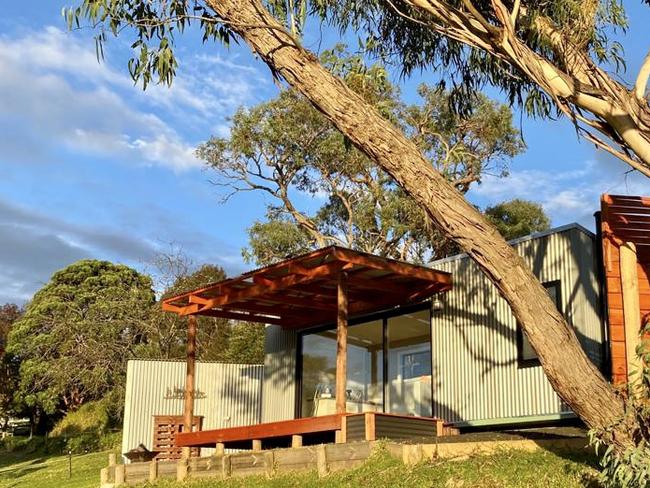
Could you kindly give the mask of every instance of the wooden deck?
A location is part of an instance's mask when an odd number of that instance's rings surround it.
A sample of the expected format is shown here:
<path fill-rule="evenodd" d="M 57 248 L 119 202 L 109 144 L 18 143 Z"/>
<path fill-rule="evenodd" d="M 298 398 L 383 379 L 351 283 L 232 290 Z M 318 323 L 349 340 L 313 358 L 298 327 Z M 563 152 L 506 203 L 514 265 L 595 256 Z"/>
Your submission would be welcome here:
<path fill-rule="evenodd" d="M 214 447 L 219 444 L 223 448 L 248 449 L 259 449 L 271 447 L 307 445 L 321 443 L 385 439 L 401 440 L 437 437 L 456 434 L 456 430 L 441 419 L 370 412 L 358 414 L 337 414 L 237 427 L 181 433 L 176 434 L 176 447 Z"/>

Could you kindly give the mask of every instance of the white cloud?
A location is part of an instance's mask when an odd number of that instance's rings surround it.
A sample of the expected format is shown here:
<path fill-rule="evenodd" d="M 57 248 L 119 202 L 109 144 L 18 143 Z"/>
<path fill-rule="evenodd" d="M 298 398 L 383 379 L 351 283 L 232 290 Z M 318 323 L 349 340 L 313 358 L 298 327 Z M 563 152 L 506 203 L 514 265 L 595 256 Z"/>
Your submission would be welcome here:
<path fill-rule="evenodd" d="M 578 222 L 593 229 L 593 215 L 600 207 L 599 199 L 602 193 L 615 193 L 647 195 L 650 191 L 650 180 L 637 174 L 631 174 L 627 166 L 604 153 L 597 153 L 595 160 L 589 160 L 563 171 L 522 170 L 513 172 L 506 178 L 486 177 L 481 184 L 471 190 L 469 198 L 485 206 L 516 198 L 527 199 L 541 203 L 545 210 L 551 217 L 554 225 L 561 225 L 572 222 Z"/>
<path fill-rule="evenodd" d="M 53 27 L 17 38 L 0 36 L 0 129 L 11 128 L 15 137 L 0 142 L 0 153 L 27 161 L 44 158 L 44 147 L 56 148 L 61 142 L 67 148 L 91 154 L 96 154 L 137 164 L 160 165 L 180 171 L 201 167 L 201 163 L 194 155 L 194 149 L 198 142 L 208 138 L 214 127 L 221 135 L 227 133 L 226 118 L 239 106 L 253 100 L 259 77 L 254 69 L 246 66 L 236 69 L 237 63 L 220 60 L 207 62 L 196 56 L 188 56 L 171 88 L 153 85 L 144 92 L 134 84 L 125 71 L 113 69 L 108 61 L 98 64 L 92 40 L 82 39 Z M 35 132 L 39 134 L 39 148 L 30 140 Z"/>

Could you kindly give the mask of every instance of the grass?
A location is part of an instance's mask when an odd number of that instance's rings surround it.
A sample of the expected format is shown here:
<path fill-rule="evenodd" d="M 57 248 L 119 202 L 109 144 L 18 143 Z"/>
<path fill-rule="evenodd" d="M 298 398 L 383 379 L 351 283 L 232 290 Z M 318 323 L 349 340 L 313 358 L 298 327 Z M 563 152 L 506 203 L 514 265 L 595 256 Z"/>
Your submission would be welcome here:
<path fill-rule="evenodd" d="M 73 488 L 97 488 L 99 484 L 99 470 L 107 465 L 109 451 L 72 456 L 72 478 L 69 477 L 68 455 L 48 455 L 40 453 L 27 453 L 23 451 L 11 452 L 0 452 L 0 488 L 56 488 L 60 487 Z"/>
<path fill-rule="evenodd" d="M 233 479 L 222 482 L 208 479 L 180 483 L 163 480 L 152 486 L 159 488 L 269 488 L 292 487 L 306 488 L 315 487 L 356 487 L 360 486 L 417 488 L 422 487 L 463 488 L 478 486 L 489 488 L 547 487 L 568 488 L 598 485 L 593 481 L 596 475 L 595 457 L 584 454 L 555 454 L 546 450 L 531 453 L 511 450 L 488 456 L 476 456 L 454 461 L 442 461 L 426 462 L 410 468 L 382 452 L 375 454 L 368 462 L 356 469 L 332 474 L 319 480 L 315 472 L 280 476 L 270 479 L 255 477 Z M 99 481 L 99 470 L 107 464 L 108 451 L 74 456 L 72 460 L 72 478 L 68 479 L 68 456 L 52 456 L 14 452 L 0 452 L 0 488 L 46 488 L 55 487 L 78 488 L 97 488 Z"/>
<path fill-rule="evenodd" d="M 282 476 L 271 479 L 256 477 L 233 479 L 222 482 L 207 479 L 180 483 L 173 481 L 159 481 L 155 488 L 269 488 L 292 487 L 306 488 L 315 487 L 394 487 L 417 488 L 424 487 L 463 488 L 475 487 L 490 488 L 546 487 L 563 488 L 598 486 L 593 480 L 596 476 L 595 460 L 592 456 L 579 454 L 560 455 L 545 451 L 529 453 L 511 450 L 488 456 L 477 456 L 455 461 L 438 461 L 422 463 L 413 467 L 408 467 L 384 453 L 375 454 L 368 462 L 356 469 L 332 474 L 320 480 L 315 473 L 310 473 Z"/>

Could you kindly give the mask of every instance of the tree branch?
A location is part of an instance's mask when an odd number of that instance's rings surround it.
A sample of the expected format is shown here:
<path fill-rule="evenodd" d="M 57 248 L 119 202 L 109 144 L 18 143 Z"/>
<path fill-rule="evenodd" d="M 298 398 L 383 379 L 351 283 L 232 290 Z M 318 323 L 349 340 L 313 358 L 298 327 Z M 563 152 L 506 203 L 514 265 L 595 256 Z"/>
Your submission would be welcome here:
<path fill-rule="evenodd" d="M 637 76 L 635 84 L 635 94 L 637 99 L 644 102 L 647 107 L 647 102 L 645 97 L 648 80 L 650 76 L 650 50 L 645 58 Z"/>

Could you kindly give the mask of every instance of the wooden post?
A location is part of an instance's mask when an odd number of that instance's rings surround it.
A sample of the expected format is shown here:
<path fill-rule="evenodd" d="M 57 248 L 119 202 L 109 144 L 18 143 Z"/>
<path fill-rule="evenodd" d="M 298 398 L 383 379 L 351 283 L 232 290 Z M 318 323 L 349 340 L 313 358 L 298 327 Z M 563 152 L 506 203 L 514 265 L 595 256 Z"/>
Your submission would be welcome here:
<path fill-rule="evenodd" d="M 116 454 L 114 453 L 109 453 L 108 458 L 108 464 L 109 466 L 113 466 L 116 465 Z"/>
<path fill-rule="evenodd" d="M 303 439 L 302 435 L 292 435 L 291 447 L 295 448 L 298 447 L 302 447 L 303 443 Z"/>
<path fill-rule="evenodd" d="M 195 315 L 188 316 L 188 327 L 186 353 L 186 376 L 184 398 L 184 432 L 191 432 L 193 423 L 194 411 L 195 370 L 196 348 L 196 338 L 197 320 Z M 183 447 L 182 452 L 183 458 L 189 458 L 191 454 L 191 447 Z"/>
<path fill-rule="evenodd" d="M 218 456 L 223 456 L 225 453 L 225 444 L 221 442 L 217 442 L 219 443 L 216 443 L 216 448 L 215 455 Z"/>
<path fill-rule="evenodd" d="M 149 481 L 153 482 L 157 480 L 158 476 L 158 462 L 154 459 L 150 461 L 149 468 Z"/>
<path fill-rule="evenodd" d="M 637 270 L 637 259 L 636 246 L 630 242 L 626 242 L 620 246 L 620 268 L 622 292 L 625 335 L 625 344 L 627 363 L 627 369 L 628 379 L 631 380 L 630 375 L 633 371 L 639 372 L 639 362 L 637 357 L 636 350 L 640 340 L 639 336 L 641 324 L 640 303 Z"/>
<path fill-rule="evenodd" d="M 376 441 L 376 418 L 374 413 L 370 412 L 366 412 L 364 415 L 365 425 L 365 440 L 370 441 Z"/>
<path fill-rule="evenodd" d="M 258 439 L 254 439 L 253 441 L 252 439 L 252 450 L 255 451 L 261 451 L 262 449 L 262 441 Z"/>
<path fill-rule="evenodd" d="M 336 389 L 335 393 L 336 397 L 336 412 L 341 414 L 346 412 L 346 389 L 347 367 L 347 346 L 348 324 L 348 302 L 347 273 L 343 272 L 338 274 L 337 293 L 337 338 L 336 373 Z"/>
<path fill-rule="evenodd" d="M 114 486 L 117 487 L 125 484 L 125 465 L 123 464 L 118 464 L 114 466 L 115 470 L 114 481 Z"/>

